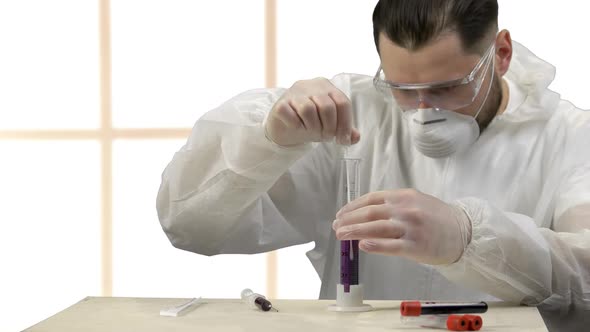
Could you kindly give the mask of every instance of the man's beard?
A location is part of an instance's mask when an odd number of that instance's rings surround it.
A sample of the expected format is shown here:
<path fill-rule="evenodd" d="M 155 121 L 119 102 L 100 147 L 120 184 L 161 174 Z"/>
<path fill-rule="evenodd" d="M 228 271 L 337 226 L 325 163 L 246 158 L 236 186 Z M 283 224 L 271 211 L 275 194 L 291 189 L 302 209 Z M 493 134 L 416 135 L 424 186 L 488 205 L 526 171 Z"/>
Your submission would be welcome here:
<path fill-rule="evenodd" d="M 487 128 L 494 118 L 498 112 L 502 99 L 503 92 L 502 91 L 502 86 L 500 78 L 495 74 L 490 90 L 489 95 L 482 110 L 479 115 L 477 121 L 480 130 L 480 134 Z"/>

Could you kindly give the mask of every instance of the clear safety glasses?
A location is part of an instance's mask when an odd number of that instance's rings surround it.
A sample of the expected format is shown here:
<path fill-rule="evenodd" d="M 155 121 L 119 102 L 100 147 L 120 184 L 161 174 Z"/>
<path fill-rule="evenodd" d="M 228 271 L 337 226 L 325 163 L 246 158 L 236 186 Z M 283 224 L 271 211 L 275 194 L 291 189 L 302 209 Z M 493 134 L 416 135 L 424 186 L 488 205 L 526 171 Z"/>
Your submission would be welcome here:
<path fill-rule="evenodd" d="M 468 76 L 461 79 L 429 83 L 420 83 L 416 84 L 398 83 L 386 80 L 381 65 L 379 68 L 373 80 L 375 87 L 384 93 L 391 94 L 401 109 L 405 111 L 421 108 L 426 104 L 428 108 L 443 109 L 453 111 L 470 105 L 476 98 L 482 85 L 485 76 L 494 58 L 494 45 L 493 43 Z"/>

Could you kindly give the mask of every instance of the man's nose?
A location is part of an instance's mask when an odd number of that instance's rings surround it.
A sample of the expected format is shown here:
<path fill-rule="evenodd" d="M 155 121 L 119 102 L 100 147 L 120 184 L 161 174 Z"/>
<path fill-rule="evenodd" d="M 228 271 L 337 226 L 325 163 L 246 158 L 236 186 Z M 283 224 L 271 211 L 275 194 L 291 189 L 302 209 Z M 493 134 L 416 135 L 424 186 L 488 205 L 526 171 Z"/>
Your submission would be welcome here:
<path fill-rule="evenodd" d="M 418 108 L 421 109 L 425 109 L 432 108 L 432 106 L 426 97 L 426 96 L 424 93 L 419 91 L 418 94 Z"/>

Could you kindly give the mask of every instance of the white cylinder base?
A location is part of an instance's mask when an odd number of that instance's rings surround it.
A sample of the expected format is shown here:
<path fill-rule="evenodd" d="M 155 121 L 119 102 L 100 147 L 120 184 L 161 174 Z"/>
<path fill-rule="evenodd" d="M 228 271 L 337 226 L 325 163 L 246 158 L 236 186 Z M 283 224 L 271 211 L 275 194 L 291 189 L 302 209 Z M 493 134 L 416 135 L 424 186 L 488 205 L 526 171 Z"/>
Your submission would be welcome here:
<path fill-rule="evenodd" d="M 369 305 L 363 303 L 363 285 L 350 285 L 350 292 L 348 293 L 344 292 L 344 285 L 338 283 L 337 287 L 337 291 L 336 304 L 330 305 L 327 309 L 331 311 L 348 312 L 358 312 L 371 311 L 373 308 Z"/>

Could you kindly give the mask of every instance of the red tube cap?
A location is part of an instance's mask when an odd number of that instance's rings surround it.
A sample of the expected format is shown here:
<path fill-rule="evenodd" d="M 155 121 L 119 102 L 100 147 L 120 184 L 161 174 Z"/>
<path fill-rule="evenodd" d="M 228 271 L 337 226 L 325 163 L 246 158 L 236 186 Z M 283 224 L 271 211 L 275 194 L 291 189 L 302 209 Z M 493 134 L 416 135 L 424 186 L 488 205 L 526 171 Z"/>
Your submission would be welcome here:
<path fill-rule="evenodd" d="M 403 316 L 420 316 L 421 312 L 421 303 L 418 301 L 402 301 L 400 309 L 402 317 Z"/>
<path fill-rule="evenodd" d="M 450 315 L 447 319 L 447 329 L 451 331 L 467 331 L 469 328 L 469 323 L 467 319 L 466 320 L 465 315 Z"/>
<path fill-rule="evenodd" d="M 478 331 L 482 328 L 483 324 L 483 322 L 482 318 L 478 315 L 464 315 L 465 318 L 468 322 L 470 332 L 471 331 Z"/>

